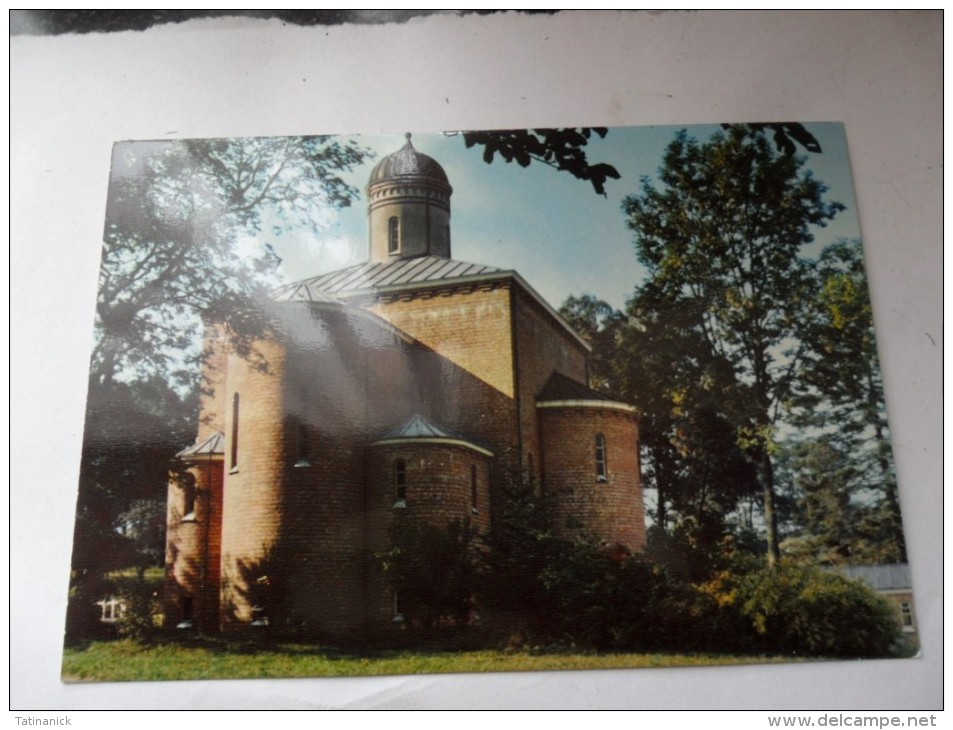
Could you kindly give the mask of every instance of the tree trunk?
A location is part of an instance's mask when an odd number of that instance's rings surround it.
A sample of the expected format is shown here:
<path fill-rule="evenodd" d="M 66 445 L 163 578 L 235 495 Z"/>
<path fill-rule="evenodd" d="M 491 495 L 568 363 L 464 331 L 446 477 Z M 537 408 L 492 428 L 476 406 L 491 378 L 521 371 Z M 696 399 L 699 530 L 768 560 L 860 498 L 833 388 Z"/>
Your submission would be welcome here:
<path fill-rule="evenodd" d="M 775 505 L 775 495 L 772 463 L 766 445 L 763 444 L 758 465 L 758 480 L 763 490 L 764 516 L 766 529 L 767 559 L 770 566 L 776 565 L 780 559 L 780 552 L 778 536 L 777 517 Z"/>

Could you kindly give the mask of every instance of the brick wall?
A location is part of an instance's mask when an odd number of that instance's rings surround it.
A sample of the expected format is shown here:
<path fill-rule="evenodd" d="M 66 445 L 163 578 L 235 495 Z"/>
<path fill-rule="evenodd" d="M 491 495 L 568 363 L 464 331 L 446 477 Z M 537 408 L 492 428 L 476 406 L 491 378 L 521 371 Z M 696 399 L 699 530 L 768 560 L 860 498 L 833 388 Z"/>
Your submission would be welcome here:
<path fill-rule="evenodd" d="M 636 416 L 632 413 L 594 407 L 539 408 L 539 416 L 542 445 L 543 490 L 555 500 L 556 526 L 567 534 L 578 531 L 599 542 L 624 545 L 633 550 L 641 550 L 645 543 L 644 509 L 638 452 L 638 429 Z M 607 477 L 605 482 L 597 480 L 595 450 L 595 440 L 597 433 L 605 436 Z"/>
<path fill-rule="evenodd" d="M 368 448 L 368 550 L 369 558 L 368 585 L 371 623 L 386 625 L 393 617 L 393 591 L 383 570 L 380 556 L 388 551 L 391 545 L 390 527 L 395 519 L 414 519 L 443 531 L 452 522 L 468 522 L 476 532 L 486 534 L 490 527 L 490 477 L 489 458 L 465 447 L 435 443 L 403 443 L 391 445 L 373 445 Z M 402 506 L 397 506 L 396 479 L 396 463 L 401 459 L 405 467 L 406 498 Z M 472 484 L 474 469 L 476 477 L 476 502 L 474 506 Z"/>
<path fill-rule="evenodd" d="M 191 597 L 193 625 L 208 631 L 217 630 L 219 622 L 219 601 L 222 512 L 221 508 L 223 478 L 221 457 L 202 456 L 193 460 L 188 471 L 193 481 L 191 487 L 194 491 L 194 509 L 187 514 L 187 486 L 180 474 L 170 479 L 168 493 L 166 555 L 166 574 L 174 588 L 166 592 L 165 599 L 166 622 L 173 626 L 185 618 L 183 611 L 184 597 Z"/>
<path fill-rule="evenodd" d="M 561 373 L 583 384 L 587 384 L 587 366 L 588 352 L 584 346 L 573 337 L 546 311 L 522 289 L 517 289 L 514 294 L 516 360 L 518 364 L 518 401 L 519 417 L 523 446 L 523 453 L 520 468 L 526 469 L 532 460 L 534 467 L 538 467 L 541 447 L 536 408 L 536 397 L 554 371 Z M 540 474 L 534 473 L 531 478 L 538 480 Z"/>
<path fill-rule="evenodd" d="M 512 350 L 513 339 L 510 292 L 512 281 L 503 281 L 470 288 L 438 289 L 398 296 L 389 296 L 369 305 L 371 309 L 419 342 L 416 377 L 425 415 L 441 425 L 488 446 L 495 454 L 495 471 L 504 474 L 518 468 L 517 414 L 514 401 L 515 385 Z"/>
<path fill-rule="evenodd" d="M 205 324 L 204 359 L 202 378 L 202 394 L 200 404 L 201 417 L 199 421 L 197 442 L 203 441 L 217 432 L 224 431 L 224 422 L 227 396 L 225 384 L 228 358 L 228 343 L 223 327 L 211 324 Z"/>
<path fill-rule="evenodd" d="M 267 371 L 262 371 L 253 363 L 235 354 L 229 355 L 225 387 L 227 407 L 224 422 L 226 438 L 224 468 L 225 473 L 223 507 L 225 517 L 222 532 L 222 607 L 224 624 L 252 620 L 253 584 L 272 555 L 280 537 L 283 513 L 281 476 L 286 458 L 283 439 L 283 379 L 286 349 L 273 340 L 256 342 L 256 350 L 267 364 Z M 234 397 L 238 394 L 237 432 L 235 426 Z M 238 439 L 237 452 L 234 443 L 236 431 Z"/>

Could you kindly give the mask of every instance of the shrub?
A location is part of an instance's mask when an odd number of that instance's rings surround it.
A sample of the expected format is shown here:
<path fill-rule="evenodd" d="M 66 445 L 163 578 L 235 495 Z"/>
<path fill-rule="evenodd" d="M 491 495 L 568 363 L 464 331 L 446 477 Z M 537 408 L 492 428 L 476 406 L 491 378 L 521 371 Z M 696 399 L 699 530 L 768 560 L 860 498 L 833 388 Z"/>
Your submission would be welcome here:
<path fill-rule="evenodd" d="M 443 530 L 400 513 L 392 524 L 390 532 L 391 550 L 377 555 L 392 588 L 400 594 L 402 609 L 411 617 L 430 627 L 448 620 L 459 626 L 467 625 L 480 578 L 482 554 L 479 538 L 467 520 L 448 522 Z"/>
<path fill-rule="evenodd" d="M 767 567 L 742 575 L 738 581 L 735 599 L 729 605 L 737 610 L 749 623 L 762 650 L 799 655 L 839 657 L 889 657 L 899 636 L 900 627 L 889 604 L 864 584 L 818 568 L 782 563 L 774 568 Z"/>
<path fill-rule="evenodd" d="M 150 643 L 155 639 L 158 627 L 161 623 L 160 607 L 155 587 L 143 581 L 127 581 L 119 590 L 119 598 L 125 603 L 125 608 L 117 623 L 117 631 L 120 638 L 130 639 L 140 643 Z"/>

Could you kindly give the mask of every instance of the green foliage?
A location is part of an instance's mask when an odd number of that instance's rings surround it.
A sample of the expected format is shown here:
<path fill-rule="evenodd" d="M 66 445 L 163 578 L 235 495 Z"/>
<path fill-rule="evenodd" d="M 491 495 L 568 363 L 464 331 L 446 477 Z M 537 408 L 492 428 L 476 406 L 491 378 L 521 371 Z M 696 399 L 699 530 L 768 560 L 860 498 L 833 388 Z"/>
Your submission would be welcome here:
<path fill-rule="evenodd" d="M 589 163 L 585 148 L 594 137 L 603 138 L 610 132 L 607 128 L 571 128 L 543 129 L 468 131 L 462 134 L 467 148 L 483 147 L 483 160 L 489 164 L 498 155 L 508 163 L 514 161 L 524 168 L 536 161 L 566 172 L 581 180 L 590 182 L 597 194 L 606 195 L 605 186 L 608 179 L 619 179 L 620 175 L 614 167 L 606 163 Z M 821 147 L 816 139 L 802 124 L 788 122 L 739 125 L 753 134 L 770 132 L 778 151 L 785 156 L 794 156 L 798 145 L 810 152 L 821 152 Z"/>
<path fill-rule="evenodd" d="M 463 132 L 465 147 L 483 146 L 483 160 L 490 164 L 498 153 L 508 163 L 513 161 L 525 168 L 533 161 L 540 162 L 569 173 L 581 180 L 589 181 L 598 194 L 605 195 L 605 184 L 608 178 L 619 179 L 620 175 L 614 167 L 605 163 L 590 164 L 584 149 L 594 134 L 603 139 L 609 130 L 605 128 L 551 129 L 475 131 Z"/>
<path fill-rule="evenodd" d="M 352 143 L 341 143 L 329 137 L 294 137 L 183 141 L 163 143 L 124 143 L 116 146 L 110 183 L 97 305 L 96 341 L 90 370 L 97 381 L 108 382 L 115 377 L 178 377 L 195 382 L 196 337 L 203 317 L 228 325 L 240 345 L 246 345 L 268 326 L 255 305 L 276 282 L 271 275 L 278 262 L 269 245 L 242 245 L 266 229 L 277 236 L 288 227 L 321 229 L 331 207 L 347 205 L 356 193 L 339 175 L 364 160 L 366 152 Z"/>
<path fill-rule="evenodd" d="M 798 478 L 795 486 L 803 507 L 809 507 L 822 477 L 821 471 L 831 472 L 830 464 L 819 470 L 810 455 L 827 448 L 830 463 L 837 454 L 838 485 L 827 484 L 827 493 L 836 488 L 851 498 L 846 509 L 859 533 L 850 555 L 852 562 L 904 562 L 906 558 L 898 495 L 871 309 L 860 240 L 840 240 L 825 248 L 818 260 L 816 275 L 817 298 L 803 328 L 804 362 L 791 404 L 799 424 L 821 434 L 818 445 L 802 444 L 791 450 L 790 468 Z M 826 532 L 813 530 L 809 516 L 805 536 L 824 538 Z"/>
<path fill-rule="evenodd" d="M 466 626 L 479 588 L 483 554 L 479 538 L 468 522 L 452 521 L 443 529 L 439 529 L 400 510 L 390 528 L 391 549 L 377 556 L 392 587 L 399 594 L 402 610 L 408 616 L 428 627 L 449 619 L 460 626 Z"/>
<path fill-rule="evenodd" d="M 900 637 L 900 628 L 893 610 L 888 603 L 863 583 L 814 567 L 783 561 L 774 567 L 750 566 L 744 571 L 724 571 L 703 587 L 726 612 L 735 612 L 745 623 L 751 645 L 759 651 L 805 656 L 846 657 L 890 657 Z"/>
<path fill-rule="evenodd" d="M 762 131 L 735 125 L 702 144 L 681 132 L 666 151 L 656 184 L 644 177 L 641 192 L 626 198 L 623 205 L 634 236 L 639 259 L 649 271 L 648 281 L 637 292 L 635 304 L 651 321 L 674 316 L 706 346 L 698 349 L 702 363 L 728 364 L 732 371 L 731 379 L 730 406 L 722 411 L 732 425 L 737 444 L 756 465 L 765 516 L 769 560 L 779 558 L 772 452 L 775 447 L 773 433 L 783 404 L 788 401 L 801 357 L 800 328 L 814 296 L 811 268 L 802 258 L 802 249 L 813 240 L 813 228 L 827 224 L 844 206 L 825 200 L 826 187 L 802 169 L 805 158 L 776 152 Z"/>
<path fill-rule="evenodd" d="M 197 398 L 180 398 L 166 383 L 153 379 L 125 383 L 114 381 L 106 384 L 90 379 L 78 494 L 72 566 L 78 581 L 126 567 L 144 568 L 161 563 L 164 555 L 165 499 L 172 455 L 193 437 Z"/>
<path fill-rule="evenodd" d="M 118 596 L 124 605 L 124 609 L 117 623 L 117 631 L 119 638 L 131 640 L 140 643 L 149 643 L 155 640 L 162 623 L 161 609 L 156 587 L 142 580 L 124 581 L 119 589 Z"/>

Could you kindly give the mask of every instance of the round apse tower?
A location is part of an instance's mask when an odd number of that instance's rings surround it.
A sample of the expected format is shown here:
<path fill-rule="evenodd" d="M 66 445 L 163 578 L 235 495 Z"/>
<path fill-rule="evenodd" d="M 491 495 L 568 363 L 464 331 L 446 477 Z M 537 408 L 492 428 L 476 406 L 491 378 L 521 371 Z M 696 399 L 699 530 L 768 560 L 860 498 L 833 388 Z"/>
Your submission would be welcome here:
<path fill-rule="evenodd" d="M 381 262 L 429 255 L 450 258 L 450 198 L 452 190 L 445 171 L 434 159 L 417 151 L 412 145 L 409 132 L 405 145 L 399 150 L 385 157 L 374 166 L 368 183 L 370 262 Z"/>

